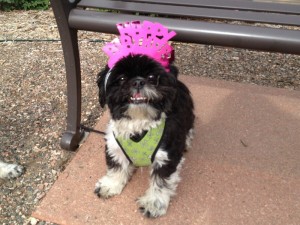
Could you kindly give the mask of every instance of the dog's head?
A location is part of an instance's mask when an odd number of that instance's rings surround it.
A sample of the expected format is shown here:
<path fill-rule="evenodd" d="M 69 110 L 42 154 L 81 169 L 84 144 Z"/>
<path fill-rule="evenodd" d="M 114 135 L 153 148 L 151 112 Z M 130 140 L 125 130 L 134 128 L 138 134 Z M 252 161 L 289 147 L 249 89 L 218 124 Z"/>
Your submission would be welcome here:
<path fill-rule="evenodd" d="M 145 55 L 130 55 L 119 60 L 111 70 L 107 67 L 98 75 L 99 99 L 100 104 L 103 108 L 107 104 L 110 110 L 113 119 L 120 119 L 125 117 L 133 119 L 138 118 L 158 119 L 162 112 L 168 113 L 171 109 L 174 98 L 176 94 L 177 70 L 174 66 L 170 65 L 170 72 L 167 72 L 166 70 L 161 64 Z"/>

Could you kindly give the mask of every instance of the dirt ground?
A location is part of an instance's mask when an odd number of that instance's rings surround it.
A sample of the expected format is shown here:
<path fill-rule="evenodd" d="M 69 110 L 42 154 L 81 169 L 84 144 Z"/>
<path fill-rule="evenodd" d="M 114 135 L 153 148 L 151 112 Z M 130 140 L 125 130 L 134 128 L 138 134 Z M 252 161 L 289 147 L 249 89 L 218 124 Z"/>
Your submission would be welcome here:
<path fill-rule="evenodd" d="M 28 11 L 0 12 L 0 109 L 0 159 L 10 162 L 20 163 L 26 167 L 26 173 L 18 179 L 12 180 L 0 180 L 0 224 L 51 224 L 44 221 L 38 221 L 30 217 L 32 212 L 76 153 L 62 150 L 59 145 L 60 138 L 66 126 L 66 83 L 62 51 L 56 24 L 52 12 L 48 11 Z M 178 43 L 174 43 L 176 54 L 176 64 L 182 74 L 192 75 L 252 84 L 291 89 L 296 91 L 300 91 L 300 56 L 250 51 L 237 49 Z M 113 35 L 79 32 L 82 64 L 82 124 L 92 127 L 101 116 L 102 109 L 98 105 L 96 81 L 96 75 L 105 64 L 106 58 L 101 50 L 104 41 L 110 41 Z"/>

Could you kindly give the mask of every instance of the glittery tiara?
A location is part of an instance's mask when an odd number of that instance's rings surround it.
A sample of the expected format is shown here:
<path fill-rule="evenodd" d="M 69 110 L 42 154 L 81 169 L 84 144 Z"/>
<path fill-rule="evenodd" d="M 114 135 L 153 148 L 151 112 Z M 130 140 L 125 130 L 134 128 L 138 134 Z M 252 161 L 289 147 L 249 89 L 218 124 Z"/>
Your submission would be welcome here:
<path fill-rule="evenodd" d="M 173 49 L 168 43 L 169 40 L 177 34 L 173 31 L 169 32 L 167 28 L 160 24 L 147 21 L 139 22 L 141 21 L 131 21 L 133 22 L 128 22 L 117 24 L 118 29 L 121 37 L 114 39 L 111 43 L 107 43 L 103 48 L 103 50 L 109 57 L 108 65 L 110 69 L 122 58 L 127 56 L 130 54 L 134 55 L 139 54 L 147 55 L 163 65 L 166 68 L 168 68 L 169 64 L 174 58 L 173 54 Z"/>

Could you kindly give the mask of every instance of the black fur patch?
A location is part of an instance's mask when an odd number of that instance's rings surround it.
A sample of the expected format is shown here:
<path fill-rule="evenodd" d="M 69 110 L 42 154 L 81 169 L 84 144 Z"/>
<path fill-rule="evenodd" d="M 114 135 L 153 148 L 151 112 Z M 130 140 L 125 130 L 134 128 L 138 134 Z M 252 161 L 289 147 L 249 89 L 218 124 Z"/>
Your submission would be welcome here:
<path fill-rule="evenodd" d="M 114 169 L 116 170 L 121 169 L 121 165 L 115 161 L 113 159 L 108 153 L 107 149 L 107 145 L 105 145 L 105 149 L 106 163 L 108 168 L 110 169 Z"/>

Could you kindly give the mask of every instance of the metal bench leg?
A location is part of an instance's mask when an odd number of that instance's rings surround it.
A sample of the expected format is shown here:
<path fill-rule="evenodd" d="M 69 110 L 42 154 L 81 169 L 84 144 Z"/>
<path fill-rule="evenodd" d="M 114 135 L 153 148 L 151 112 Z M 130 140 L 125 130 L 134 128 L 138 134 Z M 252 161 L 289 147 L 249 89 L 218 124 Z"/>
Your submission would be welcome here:
<path fill-rule="evenodd" d="M 54 12 L 58 27 L 61 39 L 64 55 L 66 72 L 67 84 L 67 102 L 68 106 L 67 113 L 67 128 L 61 139 L 61 148 L 68 150 L 75 150 L 78 146 L 81 139 L 82 139 L 83 133 L 80 129 L 81 113 L 81 79 L 80 62 L 78 44 L 77 30 L 70 29 L 68 23 L 68 17 L 69 13 L 73 6 L 69 1 L 65 0 L 51 0 L 51 5 Z"/>

